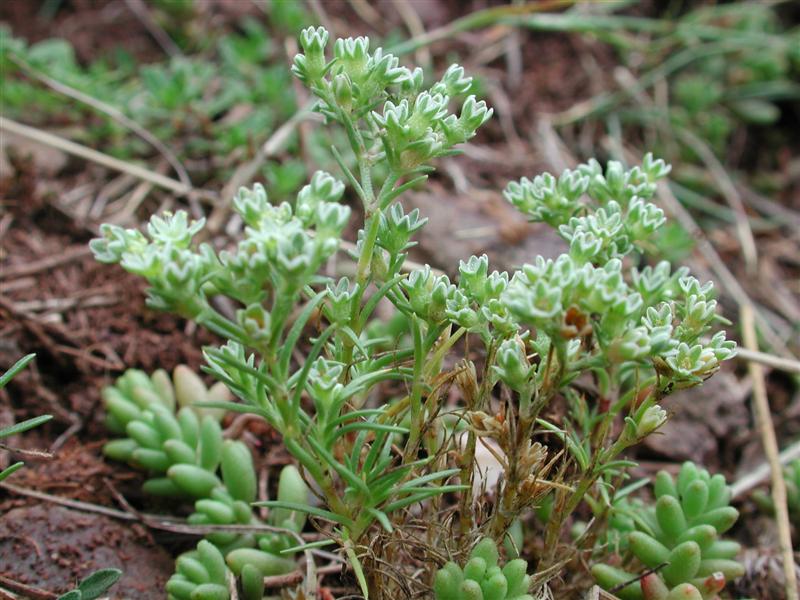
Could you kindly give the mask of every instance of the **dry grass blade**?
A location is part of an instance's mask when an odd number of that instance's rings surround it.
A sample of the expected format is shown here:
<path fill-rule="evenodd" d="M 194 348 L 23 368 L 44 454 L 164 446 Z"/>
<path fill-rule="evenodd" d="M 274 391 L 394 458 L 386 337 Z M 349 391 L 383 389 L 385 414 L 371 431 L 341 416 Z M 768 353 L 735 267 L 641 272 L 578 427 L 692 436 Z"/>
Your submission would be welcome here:
<path fill-rule="evenodd" d="M 794 560 L 791 536 L 791 527 L 788 514 L 786 486 L 780 461 L 779 450 L 768 401 L 763 370 L 760 364 L 750 361 L 749 369 L 753 383 L 753 400 L 757 423 L 766 455 L 770 466 L 772 485 L 772 497 L 774 501 L 779 538 L 783 559 L 787 600 L 798 600 L 797 582 L 794 571 Z M 751 350 L 758 350 L 753 307 L 748 303 L 741 306 L 741 317 L 744 345 Z"/>
<path fill-rule="evenodd" d="M 205 190 L 198 190 L 189 185 L 155 172 L 150 169 L 124 161 L 42 130 L 18 123 L 5 117 L 0 117 L 0 130 L 4 130 L 26 138 L 33 141 L 53 147 L 68 153 L 101 165 L 113 170 L 129 174 L 163 188 L 171 191 L 180 196 L 187 196 L 195 193 L 197 197 L 216 203 L 217 195 Z"/>
<path fill-rule="evenodd" d="M 1 595 L 0 598 L 8 598 L 11 600 L 15 600 L 19 598 L 27 598 L 31 600 L 50 600 L 55 599 L 59 596 L 54 593 L 16 581 L 6 576 L 0 575 L 0 588 L 4 588 L 20 595 L 18 596 L 11 596 L 0 590 Z"/>
<path fill-rule="evenodd" d="M 185 168 L 176 155 L 164 144 L 150 132 L 116 108 L 91 96 L 49 77 L 37 70 L 27 63 L 12 55 L 9 59 L 16 64 L 32 77 L 54 90 L 60 93 L 83 103 L 108 116 L 133 132 L 155 148 L 169 163 L 175 171 L 181 182 L 191 188 L 191 181 Z"/>
<path fill-rule="evenodd" d="M 800 361 L 781 357 L 766 353 L 745 348 L 739 348 L 737 351 L 738 358 L 750 362 L 755 362 L 784 372 L 800 374 Z"/>
<path fill-rule="evenodd" d="M 759 485 L 770 476 L 771 469 L 769 463 L 763 463 L 753 469 L 731 485 L 732 498 L 737 498 Z M 800 457 L 800 442 L 796 442 L 785 449 L 779 454 L 779 461 L 781 465 L 785 465 Z"/>

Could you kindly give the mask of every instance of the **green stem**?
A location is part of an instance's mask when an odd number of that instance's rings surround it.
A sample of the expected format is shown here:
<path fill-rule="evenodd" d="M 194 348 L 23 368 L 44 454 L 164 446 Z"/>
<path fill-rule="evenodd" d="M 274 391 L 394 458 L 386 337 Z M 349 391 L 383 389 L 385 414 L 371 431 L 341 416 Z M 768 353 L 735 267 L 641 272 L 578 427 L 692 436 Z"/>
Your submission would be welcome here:
<path fill-rule="evenodd" d="M 276 291 L 271 312 L 271 330 L 269 354 L 271 358 L 276 356 L 282 338 L 282 334 L 289 316 L 297 298 L 297 293 L 284 285 L 280 289 Z"/>
<path fill-rule="evenodd" d="M 284 436 L 284 442 L 288 451 L 292 454 L 309 473 L 314 482 L 318 484 L 326 503 L 330 510 L 339 515 L 351 518 L 351 513 L 338 494 L 332 479 L 327 471 L 316 459 L 314 455 L 301 445 L 294 437 L 288 436 Z"/>
<path fill-rule="evenodd" d="M 359 257 L 357 268 L 356 282 L 364 287 L 369 277 L 369 267 L 373 257 L 376 242 L 379 229 L 380 219 L 379 213 L 374 213 L 366 219 L 365 230 L 366 232 L 361 253 Z"/>

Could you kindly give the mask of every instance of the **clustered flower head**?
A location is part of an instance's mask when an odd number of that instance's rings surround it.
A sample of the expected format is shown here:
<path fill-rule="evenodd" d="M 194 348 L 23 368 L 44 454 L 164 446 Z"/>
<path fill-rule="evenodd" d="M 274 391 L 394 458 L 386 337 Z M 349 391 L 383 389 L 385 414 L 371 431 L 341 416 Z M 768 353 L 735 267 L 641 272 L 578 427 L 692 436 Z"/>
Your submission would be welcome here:
<path fill-rule="evenodd" d="M 491 117 L 492 110 L 472 95 L 466 97 L 457 112 L 450 112 L 451 100 L 468 93 L 472 85 L 472 78 L 465 76 L 462 66 L 451 65 L 441 79 L 428 89 L 423 90 L 424 78 L 421 68 L 412 70 L 399 64 L 398 58 L 380 48 L 370 51 L 370 40 L 365 37 L 340 39 L 335 42 L 331 61 L 325 57 L 328 34 L 323 28 L 310 27 L 302 32 L 300 41 L 304 52 L 295 57 L 292 72 L 320 98 L 319 110 L 333 121 L 345 122 L 349 119 L 370 118 L 374 123 L 384 156 L 392 169 L 409 172 L 424 165 L 432 159 L 450 153 L 453 146 L 473 137 L 477 129 Z"/>
<path fill-rule="evenodd" d="M 515 318 L 554 339 L 575 337 L 574 322 L 591 323 L 591 335 L 601 347 L 610 364 L 628 362 L 649 363 L 677 387 L 695 385 L 714 373 L 722 362 L 735 354 L 735 345 L 720 332 L 707 341 L 703 338 L 717 319 L 712 283 L 701 284 L 683 268 L 672 271 L 668 262 L 631 269 L 626 276 L 622 260 L 655 233 L 665 220 L 663 212 L 648 200 L 655 194 L 655 182 L 669 173 L 669 166 L 647 154 L 641 166 L 625 171 L 619 163 L 611 161 L 605 171 L 594 160 L 562 175 L 559 179 L 546 175 L 510 184 L 506 190 L 506 198 L 535 221 L 545 221 L 556 227 L 570 246 L 570 251 L 554 260 L 538 259 L 513 275 L 501 299 Z"/>
<path fill-rule="evenodd" d="M 274 338 L 271 315 L 261 304 L 272 295 L 281 294 L 291 297 L 311 281 L 321 266 L 339 247 L 342 231 L 350 216 L 350 207 L 339 203 L 344 190 L 343 184 L 327 173 L 319 171 L 299 192 L 294 207 L 285 202 L 275 205 L 270 204 L 263 186 L 256 183 L 252 189 L 241 188 L 232 204 L 246 225 L 244 238 L 233 248 L 217 252 L 206 242 L 193 247 L 192 239 L 203 228 L 204 220 L 189 222 L 185 210 L 152 217 L 145 235 L 138 231 L 108 224 L 101 226 L 102 237 L 92 241 L 91 247 L 97 259 L 103 262 L 117 262 L 127 270 L 143 277 L 149 282 L 148 303 L 156 309 L 172 311 L 197 320 L 221 334 L 260 346 Z M 224 322 L 210 308 L 208 298 L 223 293 L 245 306 L 238 311 L 236 323 Z"/>
<path fill-rule="evenodd" d="M 567 170 L 557 178 L 547 172 L 530 180 L 526 178 L 509 183 L 504 193 L 507 200 L 533 221 L 546 222 L 555 228 L 570 245 L 570 255 L 579 262 L 603 263 L 612 258 L 620 258 L 631 252 L 636 245 L 644 243 L 665 221 L 663 211 L 650 201 L 655 194 L 657 181 L 669 174 L 670 168 L 662 159 L 655 159 L 648 153 L 641 164 L 626 171 L 618 161 L 609 161 L 605 173 L 597 161 L 593 159 L 573 170 Z"/>

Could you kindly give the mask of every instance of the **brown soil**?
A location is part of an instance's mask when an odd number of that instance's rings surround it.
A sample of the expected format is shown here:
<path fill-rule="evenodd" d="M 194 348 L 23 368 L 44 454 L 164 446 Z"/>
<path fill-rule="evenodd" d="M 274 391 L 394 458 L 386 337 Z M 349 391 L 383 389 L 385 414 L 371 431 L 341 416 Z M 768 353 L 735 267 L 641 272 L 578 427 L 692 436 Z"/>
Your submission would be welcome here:
<path fill-rule="evenodd" d="M 171 557 L 167 552 L 154 543 L 148 531 L 139 525 L 132 525 L 100 515 L 95 515 L 49 504 L 35 504 L 13 509 L 0 516 L 0 574 L 37 588 L 63 593 L 70 590 L 79 581 L 101 566 L 120 569 L 125 573 L 115 589 L 122 598 L 146 600 L 162 596 L 165 583 L 172 573 Z"/>

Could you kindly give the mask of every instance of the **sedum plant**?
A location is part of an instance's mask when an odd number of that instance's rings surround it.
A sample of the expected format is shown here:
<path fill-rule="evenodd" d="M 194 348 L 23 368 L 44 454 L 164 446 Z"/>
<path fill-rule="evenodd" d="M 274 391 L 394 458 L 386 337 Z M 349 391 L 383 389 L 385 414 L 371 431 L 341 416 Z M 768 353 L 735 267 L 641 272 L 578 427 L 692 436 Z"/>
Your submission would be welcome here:
<path fill-rule="evenodd" d="M 498 563 L 499 557 L 497 546 L 491 538 L 483 538 L 472 550 L 466 563 L 463 568 L 451 561 L 436 573 L 434 584 L 434 596 L 436 600 L 532 600 L 532 596 L 527 593 L 530 586 L 530 577 L 527 573 L 527 562 L 520 558 L 513 559 L 501 567 Z"/>
<path fill-rule="evenodd" d="M 699 469 L 694 463 L 685 462 L 676 480 L 664 471 L 658 473 L 655 483 L 656 506 L 638 507 L 631 512 L 636 530 L 626 535 L 628 551 L 648 570 L 639 581 L 634 573 L 604 564 L 595 565 L 592 571 L 598 582 L 624 600 L 644 600 L 701 599 L 718 598 L 717 593 L 724 588 L 726 582 L 742 575 L 745 567 L 734 559 L 741 548 L 738 543 L 719 537 L 734 525 L 739 512 L 730 505 L 731 493 L 722 474 L 712 476 L 704 469 Z"/>
<path fill-rule="evenodd" d="M 404 266 L 415 235 L 427 222 L 418 210 L 405 211 L 401 194 L 424 183 L 436 158 L 452 154 L 490 118 L 492 110 L 469 94 L 472 80 L 455 64 L 431 84 L 420 69 L 411 70 L 365 38 L 336 39 L 330 54 L 328 34 L 322 27 L 303 30 L 292 71 L 311 90 L 327 123 L 344 131 L 347 147 L 331 149 L 344 179 L 361 205 L 352 268 L 330 277 L 323 268 L 339 247 L 352 210 L 341 203 L 346 185 L 326 172 L 316 172 L 290 203 L 271 204 L 262 185 L 240 190 L 232 204 L 245 225 L 243 238 L 220 249 L 193 240 L 205 225 L 181 212 L 152 217 L 145 232 L 105 224 L 91 246 L 98 261 L 118 264 L 148 280 L 148 305 L 192 319 L 226 339 L 222 347 L 205 349 L 208 371 L 227 386 L 242 403 L 213 400 L 202 406 L 252 412 L 262 416 L 281 436 L 286 447 L 318 489 L 324 505 L 318 508 L 280 499 L 265 503 L 275 509 L 305 512 L 329 524 L 329 537 L 345 551 L 365 595 L 393 585 L 380 575 L 380 560 L 365 549 L 369 532 L 381 529 L 390 536 L 411 505 L 436 513 L 442 493 L 455 494 L 459 516 L 456 534 L 471 542 L 481 532 L 499 543 L 525 512 L 546 501 L 552 505 L 537 563 L 542 572 L 555 573 L 563 530 L 579 504 L 589 497 L 596 503 L 631 463 L 618 457 L 667 420 L 660 400 L 674 389 L 702 384 L 736 350 L 722 333 L 710 334 L 718 319 L 712 287 L 667 263 L 645 264 L 644 255 L 666 217 L 651 200 L 670 167 L 649 155 L 632 169 L 612 160 L 604 169 L 595 159 L 557 176 L 546 174 L 509 184 L 504 196 L 532 220 L 548 222 L 569 242 L 569 252 L 551 261 L 537 256 L 511 274 L 490 269 L 486 255 L 461 261 L 455 281 L 427 266 L 410 271 Z M 490 517 L 477 523 L 473 481 L 477 443 L 491 445 L 504 472 Z M 481 368 L 461 357 L 460 339 L 482 352 Z M 556 422 L 547 409 L 560 398 L 566 402 L 567 416 Z M 396 312 L 388 324 L 378 321 L 376 309 L 383 302 Z M 236 309 L 223 312 L 216 296 L 225 296 Z M 460 391 L 459 405 L 448 404 L 450 386 Z M 386 402 L 389 386 L 404 391 Z"/>
<path fill-rule="evenodd" d="M 251 509 L 257 494 L 257 478 L 250 449 L 242 442 L 224 439 L 219 423 L 221 410 L 198 405 L 226 398 L 227 390 L 220 383 L 208 389 L 193 371 L 183 365 L 176 367 L 172 378 L 161 369 L 149 376 L 140 370 L 130 369 L 102 393 L 107 412 L 107 422 L 113 430 L 126 432 L 130 437 L 109 441 L 103 449 L 110 458 L 126 461 L 149 472 L 153 477 L 144 483 L 144 491 L 158 495 L 185 497 L 194 500 L 194 511 L 187 520 L 194 525 L 262 525 Z M 205 544 L 178 559 L 173 583 L 167 590 L 177 600 L 216 600 L 220 591 L 211 584 L 227 584 L 210 575 L 221 573 L 214 565 L 218 553 L 223 563 L 228 562 L 233 573 L 244 578 L 245 600 L 262 598 L 255 583 L 267 575 L 284 574 L 296 568 L 290 552 L 305 524 L 305 513 L 276 508 L 270 512 L 267 525 L 276 528 L 275 532 L 239 533 L 220 531 L 208 533 L 205 539 L 217 548 L 213 551 Z M 307 503 L 309 490 L 296 467 L 289 465 L 282 470 L 278 487 L 278 501 L 300 505 Z M 198 565 L 198 561 L 210 573 L 207 577 Z M 199 584 L 208 584 L 196 591 Z"/>
<path fill-rule="evenodd" d="M 169 600 L 226 600 L 230 597 L 228 585 L 229 572 L 222 554 L 218 548 L 207 540 L 201 540 L 195 550 L 182 554 L 176 561 L 176 572 L 167 583 L 166 588 Z"/>

